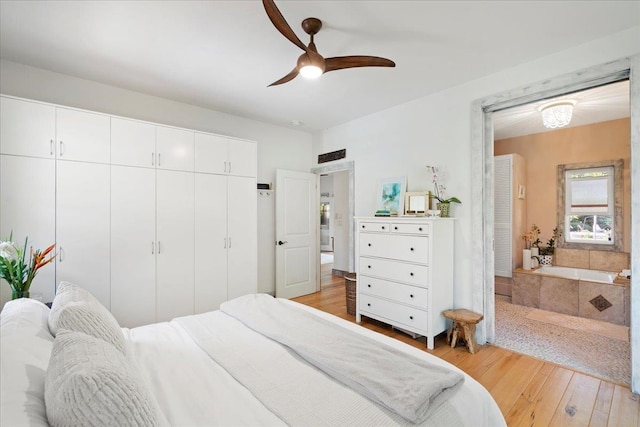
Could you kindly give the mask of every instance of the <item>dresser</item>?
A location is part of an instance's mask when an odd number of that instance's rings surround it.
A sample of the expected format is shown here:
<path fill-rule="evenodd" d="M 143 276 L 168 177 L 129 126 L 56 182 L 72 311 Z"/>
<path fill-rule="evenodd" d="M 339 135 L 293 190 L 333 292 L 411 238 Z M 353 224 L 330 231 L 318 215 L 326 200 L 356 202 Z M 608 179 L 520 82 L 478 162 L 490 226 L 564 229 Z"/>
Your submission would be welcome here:
<path fill-rule="evenodd" d="M 446 330 L 446 320 L 441 313 L 445 310 L 453 308 L 453 258 L 454 218 L 390 217 L 357 217 L 356 267 L 357 273 L 357 297 L 356 320 L 359 324 L 363 316 L 379 320 L 407 332 L 426 337 L 428 349 L 434 349 L 434 336 Z"/>

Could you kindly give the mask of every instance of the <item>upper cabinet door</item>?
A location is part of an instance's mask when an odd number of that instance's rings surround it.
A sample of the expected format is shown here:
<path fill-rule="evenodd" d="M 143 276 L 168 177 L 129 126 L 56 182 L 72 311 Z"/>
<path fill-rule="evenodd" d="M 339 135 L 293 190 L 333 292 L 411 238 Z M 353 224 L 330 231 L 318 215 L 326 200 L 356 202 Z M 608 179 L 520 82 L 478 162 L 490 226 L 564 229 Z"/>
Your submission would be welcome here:
<path fill-rule="evenodd" d="M 154 168 L 156 155 L 155 150 L 156 126 L 152 124 L 113 117 L 111 119 L 111 163 L 117 165 L 133 166 Z"/>
<path fill-rule="evenodd" d="M 57 156 L 59 160 L 70 160 L 100 163 L 110 163 L 110 116 L 62 108 L 56 108 L 57 121 Z"/>
<path fill-rule="evenodd" d="M 55 107 L 38 103 L 9 98 L 0 97 L 0 153 L 7 154 L 48 158 L 55 158 L 55 147 L 54 149 L 56 125 L 55 120 L 56 114 Z"/>
<path fill-rule="evenodd" d="M 228 169 L 228 173 L 235 176 L 256 177 L 257 175 L 257 144 L 253 142 L 230 139 L 228 147 L 229 158 Z"/>
<path fill-rule="evenodd" d="M 156 150 L 157 154 L 156 167 L 159 169 L 165 169 L 183 171 L 194 171 L 194 132 L 166 127 L 156 126 Z"/>
<path fill-rule="evenodd" d="M 229 139 L 221 136 L 201 133 L 195 133 L 195 171 L 203 173 L 226 174 L 228 166 L 228 151 L 227 147 Z"/>

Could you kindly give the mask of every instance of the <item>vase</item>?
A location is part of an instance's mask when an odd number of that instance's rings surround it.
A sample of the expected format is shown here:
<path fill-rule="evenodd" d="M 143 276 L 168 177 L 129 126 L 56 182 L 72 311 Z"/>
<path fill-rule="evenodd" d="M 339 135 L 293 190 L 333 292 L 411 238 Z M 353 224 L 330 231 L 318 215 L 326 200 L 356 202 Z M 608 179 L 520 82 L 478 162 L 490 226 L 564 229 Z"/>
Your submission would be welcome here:
<path fill-rule="evenodd" d="M 523 252 L 523 261 L 522 268 L 526 270 L 530 270 L 532 266 L 531 257 L 531 250 L 529 249 L 524 249 Z"/>
<path fill-rule="evenodd" d="M 553 255 L 541 255 L 540 258 L 540 265 L 552 265 Z"/>
<path fill-rule="evenodd" d="M 28 292 L 30 291 L 16 291 L 12 290 L 12 297 L 11 299 L 13 300 L 21 298 L 29 298 L 30 293 Z"/>
<path fill-rule="evenodd" d="M 437 205 L 437 209 L 440 210 L 440 217 L 444 217 L 443 218 L 451 216 L 450 215 L 450 203 L 438 203 Z"/>

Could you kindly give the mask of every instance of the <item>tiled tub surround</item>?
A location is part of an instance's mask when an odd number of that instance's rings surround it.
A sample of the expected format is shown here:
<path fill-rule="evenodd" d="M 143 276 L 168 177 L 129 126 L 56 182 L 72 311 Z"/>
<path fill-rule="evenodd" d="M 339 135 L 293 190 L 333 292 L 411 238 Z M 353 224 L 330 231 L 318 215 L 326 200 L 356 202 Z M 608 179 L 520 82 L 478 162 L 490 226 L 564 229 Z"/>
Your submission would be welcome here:
<path fill-rule="evenodd" d="M 613 271 L 618 273 L 624 269 L 630 269 L 630 254 L 625 252 L 618 252 L 590 250 L 556 248 L 553 260 L 553 266 L 573 267 L 584 269 Z"/>
<path fill-rule="evenodd" d="M 512 303 L 570 315 L 599 320 L 621 325 L 630 326 L 630 293 L 628 284 L 606 283 L 602 280 L 608 275 L 612 279 L 616 276 L 617 272 L 604 272 L 599 278 L 594 270 L 564 269 L 547 271 L 515 269 L 513 274 Z M 561 277 L 562 272 L 570 277 Z"/>

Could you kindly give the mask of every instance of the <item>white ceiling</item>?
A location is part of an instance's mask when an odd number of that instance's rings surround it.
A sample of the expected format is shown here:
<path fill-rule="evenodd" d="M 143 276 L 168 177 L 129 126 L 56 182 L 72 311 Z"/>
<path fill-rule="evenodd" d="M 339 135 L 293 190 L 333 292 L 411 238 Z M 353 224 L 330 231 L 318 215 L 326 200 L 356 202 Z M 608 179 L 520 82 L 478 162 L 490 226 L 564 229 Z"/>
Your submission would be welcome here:
<path fill-rule="evenodd" d="M 267 17 L 260 1 L 0 1 L 0 58 L 283 126 L 291 126 L 293 120 L 301 121 L 300 130 L 317 131 L 439 91 L 443 89 L 640 25 L 640 1 L 275 1 L 282 13 L 302 41 L 309 42 L 299 24 L 304 18 L 312 16 L 323 20 L 323 27 L 315 41 L 320 53 L 326 57 L 350 55 L 372 55 L 390 58 L 396 62 L 397 68 L 363 68 L 331 72 L 312 82 L 301 77 L 281 86 L 266 87 L 292 70 L 301 51 L 277 32 Z"/>

